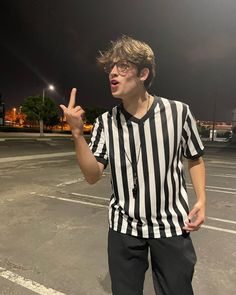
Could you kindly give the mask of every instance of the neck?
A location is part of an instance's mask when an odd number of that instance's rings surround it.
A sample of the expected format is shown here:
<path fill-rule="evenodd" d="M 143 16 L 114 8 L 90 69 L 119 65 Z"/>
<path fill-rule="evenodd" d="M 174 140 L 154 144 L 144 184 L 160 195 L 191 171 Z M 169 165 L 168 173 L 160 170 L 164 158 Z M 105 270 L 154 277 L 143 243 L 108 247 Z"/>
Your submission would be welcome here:
<path fill-rule="evenodd" d="M 146 114 L 153 101 L 153 97 L 147 92 L 143 92 L 145 93 L 141 93 L 138 95 L 133 95 L 122 99 L 123 105 L 126 111 L 130 113 L 132 115 L 137 117 L 141 117 Z"/>

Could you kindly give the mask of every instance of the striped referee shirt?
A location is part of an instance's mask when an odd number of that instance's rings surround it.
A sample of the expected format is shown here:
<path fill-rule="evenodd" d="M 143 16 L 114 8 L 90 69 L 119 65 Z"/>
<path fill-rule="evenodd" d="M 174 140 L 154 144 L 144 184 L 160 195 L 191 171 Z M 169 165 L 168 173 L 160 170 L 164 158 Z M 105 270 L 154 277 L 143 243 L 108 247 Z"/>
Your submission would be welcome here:
<path fill-rule="evenodd" d="M 118 232 L 144 238 L 155 238 L 176 236 L 183 233 L 182 228 L 189 212 L 188 201 L 183 165 L 182 156 L 192 160 L 203 155 L 203 146 L 198 133 L 195 121 L 190 111 L 189 106 L 181 102 L 169 100 L 161 97 L 154 96 L 154 100 L 148 112 L 140 119 L 135 118 L 125 110 L 122 104 L 103 114 L 95 120 L 91 141 L 89 145 L 98 162 L 103 163 L 105 167 L 110 163 L 111 175 L 112 193 L 109 206 L 109 227 Z M 135 198 L 133 193 L 135 172 L 137 174 L 138 190 Z"/>

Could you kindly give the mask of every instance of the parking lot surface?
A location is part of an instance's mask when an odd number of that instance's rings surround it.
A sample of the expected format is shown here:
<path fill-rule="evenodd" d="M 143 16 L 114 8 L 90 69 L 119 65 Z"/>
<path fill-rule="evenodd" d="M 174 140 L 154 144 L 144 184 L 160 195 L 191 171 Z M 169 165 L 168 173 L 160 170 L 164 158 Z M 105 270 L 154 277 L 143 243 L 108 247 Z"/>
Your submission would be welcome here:
<path fill-rule="evenodd" d="M 76 162 L 75 157 L 73 143 L 70 139 L 39 141 L 28 139 L 23 141 L 13 140 L 0 142 L 0 294 L 20 295 L 37 294 L 49 295 L 53 294 L 80 295 L 104 295 L 111 294 L 106 252 L 108 223 L 107 208 L 110 196 L 110 172 L 108 167 L 99 183 L 91 186 L 85 182 Z M 235 295 L 236 255 L 235 245 L 236 239 L 236 220 L 235 216 L 236 194 L 236 149 L 219 146 L 206 147 L 205 159 L 207 170 L 207 219 L 201 230 L 192 234 L 192 237 L 198 257 L 193 283 L 196 295 Z M 146 276 L 144 295 L 154 295 L 150 268 Z M 194 203 L 195 198 L 191 183 L 187 177 L 190 206 Z"/>

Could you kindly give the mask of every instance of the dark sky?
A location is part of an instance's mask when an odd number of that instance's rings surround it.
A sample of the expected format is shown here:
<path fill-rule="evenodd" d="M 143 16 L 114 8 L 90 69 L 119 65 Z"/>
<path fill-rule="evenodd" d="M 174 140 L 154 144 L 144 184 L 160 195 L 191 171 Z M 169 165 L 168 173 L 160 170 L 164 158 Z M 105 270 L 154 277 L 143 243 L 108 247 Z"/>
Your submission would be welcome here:
<path fill-rule="evenodd" d="M 58 91 L 53 94 L 47 92 L 48 96 L 52 97 L 59 103 L 63 102 L 63 97 L 67 97 L 72 87 L 78 88 L 78 102 L 84 107 L 92 107 L 97 106 L 108 108 L 118 103 L 111 95 L 105 74 L 96 67 L 96 58 L 98 51 L 106 48 L 110 40 L 114 40 L 122 34 L 127 34 L 146 42 L 152 47 L 156 55 L 157 69 L 157 77 L 151 89 L 151 93 L 172 99 L 180 100 L 189 104 L 197 119 L 212 120 L 214 104 L 216 101 L 216 120 L 231 121 L 231 113 L 236 104 L 236 0 L 121 0 L 117 1 L 107 0 L 6 0 L 1 2 L 0 7 L 1 18 L 0 31 L 0 92 L 8 108 L 20 105 L 25 97 L 42 93 L 42 89 L 47 87 L 47 83 L 53 83 Z"/>

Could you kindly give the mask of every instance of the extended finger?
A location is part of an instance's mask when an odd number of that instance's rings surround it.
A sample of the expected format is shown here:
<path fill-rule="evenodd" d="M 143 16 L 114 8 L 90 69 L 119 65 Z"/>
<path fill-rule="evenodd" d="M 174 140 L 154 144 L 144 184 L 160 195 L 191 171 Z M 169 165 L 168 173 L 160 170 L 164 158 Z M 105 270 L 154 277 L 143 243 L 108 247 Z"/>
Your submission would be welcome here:
<path fill-rule="evenodd" d="M 74 108 L 75 104 L 76 97 L 76 93 L 77 89 L 75 88 L 73 88 L 70 95 L 70 100 L 68 105 L 68 109 L 70 109 Z"/>
<path fill-rule="evenodd" d="M 60 105 L 60 108 L 64 111 L 62 112 L 66 112 L 67 111 L 67 107 L 63 106 L 65 105 Z"/>

